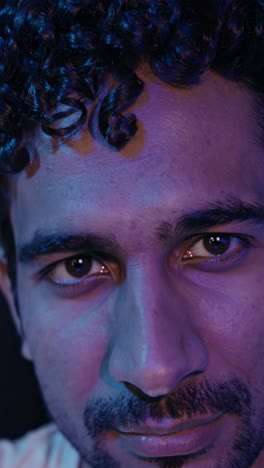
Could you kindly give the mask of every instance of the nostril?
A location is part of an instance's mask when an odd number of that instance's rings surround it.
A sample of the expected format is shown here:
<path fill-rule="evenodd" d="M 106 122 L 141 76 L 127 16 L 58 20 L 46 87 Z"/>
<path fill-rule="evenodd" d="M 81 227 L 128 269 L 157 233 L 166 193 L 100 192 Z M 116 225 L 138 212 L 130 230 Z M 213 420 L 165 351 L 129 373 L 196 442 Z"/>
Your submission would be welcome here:
<path fill-rule="evenodd" d="M 192 372 L 185 377 L 184 380 L 186 380 L 186 378 L 193 377 L 201 374 L 205 371 L 203 370 L 196 370 Z"/>
<path fill-rule="evenodd" d="M 154 402 L 158 402 L 162 400 L 168 396 L 164 394 L 163 395 L 155 396 L 153 397 L 149 395 L 136 386 L 137 385 L 132 384 L 129 382 L 124 381 L 123 383 L 132 395 L 133 395 L 143 400 Z"/>

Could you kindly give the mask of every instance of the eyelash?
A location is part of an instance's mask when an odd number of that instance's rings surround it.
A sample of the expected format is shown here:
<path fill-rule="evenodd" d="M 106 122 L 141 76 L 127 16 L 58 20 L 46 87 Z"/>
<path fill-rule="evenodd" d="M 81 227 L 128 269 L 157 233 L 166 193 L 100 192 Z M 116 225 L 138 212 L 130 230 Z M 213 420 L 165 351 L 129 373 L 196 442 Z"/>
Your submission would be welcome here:
<path fill-rule="evenodd" d="M 47 266 L 41 270 L 40 275 L 39 274 L 40 279 L 45 279 L 49 281 L 57 290 L 62 292 L 63 297 L 73 298 L 82 294 L 89 292 L 89 288 L 91 290 L 97 289 L 95 288 L 100 285 L 100 279 L 104 280 L 112 274 L 102 273 L 95 274 L 91 276 L 87 276 L 78 282 L 74 283 L 69 283 L 61 284 L 51 280 L 49 276 L 55 269 L 57 267 L 64 264 L 68 261 L 72 260 L 86 257 L 90 258 L 92 262 L 97 262 L 103 267 L 105 267 L 109 272 L 110 270 L 106 263 L 114 263 L 114 262 L 102 260 L 99 255 L 89 255 L 86 253 L 80 253 L 80 254 L 60 260 Z M 96 282 L 94 286 L 93 285 L 94 282 Z"/>
<path fill-rule="evenodd" d="M 235 264 L 236 260 L 239 261 L 242 255 L 250 249 L 255 247 L 254 240 L 252 236 L 238 235 L 234 233 L 220 233 L 215 232 L 201 235 L 193 241 L 190 247 L 185 250 L 184 254 L 189 251 L 197 244 L 201 241 L 205 241 L 206 239 L 219 237 L 229 241 L 236 240 L 241 243 L 241 247 L 230 254 L 213 255 L 209 258 L 199 257 L 187 259 L 182 261 L 187 265 L 198 265 L 200 270 L 205 271 L 216 271 L 214 272 L 221 271 L 221 266 L 223 270 L 227 267 Z"/>
<path fill-rule="evenodd" d="M 217 272 L 225 269 L 235 264 L 240 259 L 242 254 L 249 249 L 254 246 L 253 240 L 250 236 L 238 235 L 231 233 L 212 233 L 202 234 L 198 237 L 194 238 L 193 235 L 189 240 L 194 240 L 189 246 L 184 249 L 183 255 L 179 255 L 177 263 L 179 259 L 185 268 L 187 266 L 196 267 L 202 271 Z M 108 265 L 115 263 L 116 265 L 116 261 L 104 261 L 100 255 L 88 255 L 84 253 L 80 253 L 80 254 L 58 261 L 44 268 L 40 273 L 40 279 L 48 279 L 56 288 L 62 292 L 64 297 L 74 297 L 94 289 L 101 284 L 100 279 L 104 280 L 111 276 L 111 269 Z M 87 257 L 106 268 L 109 273 L 100 273 L 89 276 L 84 276 L 79 282 L 73 283 L 57 283 L 48 276 L 60 265 L 65 265 L 66 261 L 70 261 L 82 257 Z M 239 241 L 241 244 L 241 248 L 230 254 L 224 255 L 213 256 L 209 258 L 198 257 L 183 259 L 183 256 L 202 240 L 204 241 L 211 237 L 220 237 L 230 241 L 235 240 Z M 120 266 L 118 266 L 119 274 L 120 277 Z"/>

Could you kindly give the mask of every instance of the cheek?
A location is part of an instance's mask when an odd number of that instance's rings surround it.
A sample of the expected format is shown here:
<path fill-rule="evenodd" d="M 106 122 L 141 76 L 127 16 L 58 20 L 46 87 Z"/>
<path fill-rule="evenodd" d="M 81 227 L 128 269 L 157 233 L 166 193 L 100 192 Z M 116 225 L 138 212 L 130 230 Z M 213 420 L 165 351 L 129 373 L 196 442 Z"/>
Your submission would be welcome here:
<path fill-rule="evenodd" d="M 103 361 L 106 354 L 109 337 L 108 317 L 110 305 L 108 301 L 98 307 L 91 310 L 85 301 L 44 301 L 37 299 L 32 293 L 31 298 L 21 297 L 21 312 L 26 332 L 26 339 L 29 346 L 38 378 L 45 394 L 57 396 L 65 401 L 82 404 L 93 391 L 96 386 L 100 385 L 100 373 Z M 62 387 L 64 392 L 58 394 L 58 388 L 61 392 Z"/>
<path fill-rule="evenodd" d="M 200 289 L 198 302 L 200 311 L 200 329 L 206 341 L 210 356 L 211 365 L 222 372 L 233 372 L 244 377 L 250 381 L 257 380 L 263 373 L 264 333 L 264 298 L 263 287 L 258 277 L 248 277 L 243 280 L 242 278 L 233 276 L 229 281 L 223 280 L 222 285 L 219 278 L 218 288 Z"/>
<path fill-rule="evenodd" d="M 96 387 L 100 386 L 100 373 L 106 349 L 105 343 L 105 339 L 98 328 L 90 323 L 87 324 L 88 328 L 85 328 L 85 323 L 83 323 L 81 329 L 75 326 L 70 326 L 60 333 L 52 336 L 47 343 L 48 350 L 46 353 L 44 348 L 39 350 L 38 354 L 35 357 L 35 364 L 37 368 L 38 376 L 42 384 L 48 386 L 51 391 L 63 388 L 63 395 L 60 394 L 63 400 L 82 407 L 88 396 L 94 392 Z M 43 341 L 45 347 L 45 338 Z M 89 328 L 93 328 L 90 332 Z"/>

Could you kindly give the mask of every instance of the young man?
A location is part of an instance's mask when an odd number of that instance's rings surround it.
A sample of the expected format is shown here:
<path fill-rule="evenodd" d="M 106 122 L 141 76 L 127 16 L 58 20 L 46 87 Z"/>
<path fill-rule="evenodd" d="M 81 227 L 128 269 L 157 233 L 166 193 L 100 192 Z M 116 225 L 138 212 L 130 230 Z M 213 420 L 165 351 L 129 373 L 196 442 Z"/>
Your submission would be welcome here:
<path fill-rule="evenodd" d="M 263 60 L 264 5 L 262 1 L 164 1 L 14 0 L 1 8 L 1 110 L 2 232 L 1 285 L 22 341 L 22 356 L 33 361 L 44 398 L 54 423 L 12 444 L 4 440 L 0 445 L 1 468 L 12 467 L 100 467 L 113 467 L 264 468 L 264 296 L 263 279 L 264 247 Z"/>

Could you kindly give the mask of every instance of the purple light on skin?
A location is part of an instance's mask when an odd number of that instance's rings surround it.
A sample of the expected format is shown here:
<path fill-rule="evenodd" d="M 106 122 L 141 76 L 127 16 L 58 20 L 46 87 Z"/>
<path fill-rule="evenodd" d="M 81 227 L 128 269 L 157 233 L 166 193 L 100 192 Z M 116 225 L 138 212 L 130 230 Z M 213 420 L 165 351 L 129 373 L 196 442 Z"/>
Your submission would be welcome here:
<path fill-rule="evenodd" d="M 136 156 L 133 160 L 123 154 L 115 155 L 95 142 L 87 151 L 87 139 L 59 147 L 54 158 L 45 147 L 38 147 L 42 163 L 32 178 L 18 177 L 17 196 L 12 205 L 13 225 L 17 247 L 18 300 L 26 331 L 25 352 L 34 362 L 47 405 L 53 418 L 87 463 L 94 454 L 98 459 L 89 466 L 98 467 L 145 465 L 118 444 L 118 427 L 137 427 L 164 417 L 161 406 L 165 405 L 165 415 L 177 420 L 226 411 L 224 428 L 214 447 L 205 455 L 200 454 L 201 466 L 214 466 L 223 459 L 224 467 L 235 466 L 246 468 L 257 459 L 263 464 L 264 431 L 263 426 L 263 281 L 263 150 L 252 143 L 251 110 L 243 89 L 222 79 L 211 77 L 195 90 L 175 92 L 155 82 L 149 84 L 146 99 L 136 111 L 145 131 L 137 134 L 132 146 Z M 54 264 L 74 255 L 77 260 L 80 252 L 87 253 L 97 260 L 96 253 L 119 266 L 123 274 L 118 283 L 109 275 L 88 281 L 81 278 L 78 286 L 54 284 L 51 277 Z M 204 244 L 195 247 L 196 260 L 176 261 L 173 252 L 191 250 L 192 239 L 213 231 L 216 237 L 227 231 L 239 235 L 231 243 L 233 253 L 225 261 L 203 262 Z M 187 462 L 187 455 L 173 461 L 180 466 Z M 230 376 L 241 385 L 231 386 Z M 210 134 L 211 145 L 203 137 Z M 81 420 L 86 407 L 86 419 Z"/>
<path fill-rule="evenodd" d="M 109 466 L 120 467 L 121 465 L 115 464 L 114 460 L 103 451 L 100 443 L 101 439 L 107 437 L 107 433 L 114 431 L 119 432 L 118 428 L 127 431 L 137 433 L 144 424 L 154 424 L 162 426 L 163 422 L 182 420 L 190 421 L 191 419 L 208 418 L 214 413 L 236 416 L 242 420 L 242 428 L 237 432 L 233 446 L 232 461 L 242 468 L 248 468 L 264 443 L 264 423 L 258 437 L 254 438 L 255 429 L 251 422 L 252 409 L 251 404 L 251 396 L 247 386 L 237 379 L 231 379 L 227 381 L 219 381 L 211 385 L 206 379 L 197 384 L 185 384 L 176 392 L 164 398 L 150 398 L 146 396 L 142 399 L 136 396 L 128 397 L 126 393 L 122 393 L 115 399 L 98 398 L 87 405 L 84 414 L 84 422 L 90 436 L 94 442 L 94 448 L 91 460 L 99 460 L 103 454 L 109 462 Z M 214 442 L 208 448 L 208 444 L 193 453 L 187 453 L 176 456 L 170 456 L 168 451 L 168 455 L 152 457 L 148 456 L 142 457 L 138 454 L 138 458 L 145 462 L 154 463 L 162 468 L 169 466 L 180 467 L 190 460 L 196 460 L 209 452 L 214 446 Z M 186 437 L 187 444 L 191 446 L 192 442 L 192 433 Z M 104 466 L 99 463 L 91 466 L 100 468 Z M 173 450 L 173 438 L 171 444 L 169 450 Z M 151 448 L 146 440 L 147 451 Z M 138 450 L 143 447 L 141 441 Z M 164 453 L 164 445 L 160 451 Z M 133 440 L 133 446 L 137 447 Z M 244 441 L 248 441 L 247 446 Z"/>

